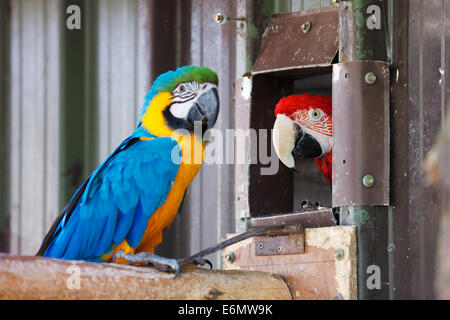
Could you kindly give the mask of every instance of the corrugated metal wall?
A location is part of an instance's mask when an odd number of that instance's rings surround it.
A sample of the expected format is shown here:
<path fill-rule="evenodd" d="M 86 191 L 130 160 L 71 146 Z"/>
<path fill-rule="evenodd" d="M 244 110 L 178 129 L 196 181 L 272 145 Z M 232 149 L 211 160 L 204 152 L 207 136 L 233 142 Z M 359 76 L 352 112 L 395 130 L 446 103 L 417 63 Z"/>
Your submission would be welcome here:
<path fill-rule="evenodd" d="M 2 177 L 2 185 L 9 186 L 2 196 L 2 220 L 5 237 L 0 248 L 15 253 L 34 254 L 51 222 L 85 178 L 135 128 L 137 113 L 152 82 L 159 73 L 187 64 L 205 65 L 219 73 L 221 109 L 216 129 L 234 128 L 233 82 L 237 74 L 241 75 L 250 70 L 256 51 L 247 44 L 251 39 L 258 47 L 258 39 L 271 12 L 302 10 L 331 4 L 330 1 L 252 1 L 246 0 L 232 1 L 173 0 L 169 1 L 133 0 L 63 0 L 10 0 L 2 2 L 2 26 L 10 26 L 10 30 L 2 29 L 2 39 L 10 36 L 10 44 L 2 40 L 2 59 L 8 61 L 1 67 L 6 71 L 10 67 L 10 77 L 2 87 L 2 122 L 11 126 L 2 137 L 2 147 L 7 155 L 2 166 L 9 175 Z M 234 169 L 232 165 L 205 165 L 191 187 L 183 210 L 170 229 L 165 232 L 165 242 L 157 251 L 164 255 L 181 257 L 202 249 L 218 241 L 234 230 Z M 81 7 L 82 30 L 68 30 L 65 25 L 67 16 L 66 8 L 73 3 Z M 215 23 L 213 17 L 219 11 L 231 16 L 247 16 L 249 25 L 231 22 L 221 25 Z M 216 254 L 212 262 L 220 262 Z"/>
<path fill-rule="evenodd" d="M 49 222 L 58 212 L 59 179 L 60 95 L 61 91 L 60 80 L 60 1 L 12 1 L 9 12 L 11 24 L 10 60 L 10 107 L 8 111 L 10 130 L 6 156 L 9 157 L 9 228 L 10 238 L 9 248 L 10 252 L 29 254 L 35 251 Z"/>
<path fill-rule="evenodd" d="M 135 127 L 139 109 L 152 81 L 159 73 L 189 63 L 211 67 L 220 77 L 220 97 L 222 107 L 216 128 L 233 128 L 232 82 L 235 77 L 235 25 L 218 26 L 212 18 L 217 11 L 235 13 L 234 1 L 147 1 L 103 0 L 97 1 L 13 0 L 2 2 L 2 26 L 10 25 L 10 45 L 2 44 L 2 60 L 9 59 L 1 69 L 11 68 L 10 78 L 5 80 L 10 86 L 2 85 L 2 123 L 10 123 L 9 136 L 2 136 L 2 147 L 9 161 L 1 166 L 10 176 L 2 176 L 2 184 L 8 186 L 9 193 L 2 206 L 2 229 L 9 239 L 2 241 L 2 250 L 23 254 L 34 254 L 50 224 L 73 192 L 88 175 Z M 234 228 L 233 195 L 233 169 L 231 165 L 205 165 L 190 189 L 183 212 L 165 235 L 166 243 L 159 251 L 170 256 L 184 256 L 214 243 Z M 82 14 L 82 30 L 68 30 L 65 26 L 66 8 L 70 4 L 79 4 Z M 2 30 L 2 40 L 8 36 L 7 29 Z"/>

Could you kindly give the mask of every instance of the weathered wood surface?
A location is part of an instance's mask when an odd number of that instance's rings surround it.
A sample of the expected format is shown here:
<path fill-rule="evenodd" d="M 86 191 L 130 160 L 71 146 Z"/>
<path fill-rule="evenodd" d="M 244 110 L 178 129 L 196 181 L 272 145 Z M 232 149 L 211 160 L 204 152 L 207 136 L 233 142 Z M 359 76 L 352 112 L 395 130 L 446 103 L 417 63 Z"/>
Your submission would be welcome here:
<path fill-rule="evenodd" d="M 435 282 L 435 289 L 437 294 L 437 298 L 446 300 L 450 299 L 450 202 L 449 200 L 450 190 L 450 114 L 449 113 L 444 127 L 436 142 L 433 147 L 427 155 L 425 166 L 426 176 L 428 181 L 433 187 L 440 188 L 445 200 L 441 220 L 438 244 L 438 270 Z"/>
<path fill-rule="evenodd" d="M 322 228 L 305 229 L 305 252 L 300 254 L 255 256 L 255 238 L 251 238 L 228 247 L 224 252 L 224 256 L 232 252 L 235 260 L 231 263 L 225 259 L 224 269 L 254 270 L 274 273 L 283 277 L 291 291 L 293 298 L 297 300 L 357 299 L 356 235 L 354 226 L 339 226 Z M 336 257 L 336 249 L 342 249 L 342 256 Z"/>
<path fill-rule="evenodd" d="M 292 299 L 287 285 L 281 278 L 269 273 L 242 271 L 206 270 L 194 267 L 183 268 L 179 276 L 174 279 L 173 274 L 160 272 L 153 268 L 122 265 L 107 263 L 91 263 L 80 261 L 69 261 L 30 256 L 20 256 L 0 254 L 0 299 L 157 299 L 161 300 L 176 299 L 206 299 L 248 299 L 252 300 L 273 299 Z"/>

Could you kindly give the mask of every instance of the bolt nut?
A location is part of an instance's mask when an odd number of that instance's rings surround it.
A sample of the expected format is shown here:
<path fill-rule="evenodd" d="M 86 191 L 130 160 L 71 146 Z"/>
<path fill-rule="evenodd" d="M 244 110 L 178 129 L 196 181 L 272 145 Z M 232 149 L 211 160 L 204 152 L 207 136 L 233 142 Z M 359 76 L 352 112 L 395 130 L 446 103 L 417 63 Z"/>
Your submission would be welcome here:
<path fill-rule="evenodd" d="M 343 259 L 345 254 L 344 255 L 344 250 L 341 248 L 339 248 L 335 250 L 334 255 L 337 260 L 341 260 Z"/>
<path fill-rule="evenodd" d="M 365 75 L 365 82 L 369 85 L 374 85 L 377 81 L 377 77 L 375 73 L 374 72 L 370 72 Z"/>
<path fill-rule="evenodd" d="M 305 22 L 301 27 L 301 29 L 304 33 L 308 33 L 310 31 L 311 27 L 311 23 L 309 21 Z"/>
<path fill-rule="evenodd" d="M 225 258 L 225 260 L 229 263 L 233 263 L 235 260 L 235 256 L 233 252 L 230 252 L 226 254 L 224 258 Z"/>
<path fill-rule="evenodd" d="M 372 175 L 368 174 L 364 176 L 362 182 L 365 187 L 369 188 L 373 187 L 375 183 L 375 179 Z"/>

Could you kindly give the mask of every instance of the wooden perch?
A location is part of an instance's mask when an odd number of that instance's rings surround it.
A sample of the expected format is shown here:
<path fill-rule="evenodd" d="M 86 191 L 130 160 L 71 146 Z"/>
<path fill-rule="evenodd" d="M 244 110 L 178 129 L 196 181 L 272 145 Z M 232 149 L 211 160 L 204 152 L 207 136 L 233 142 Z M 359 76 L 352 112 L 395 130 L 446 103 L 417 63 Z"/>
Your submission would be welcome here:
<path fill-rule="evenodd" d="M 183 268 L 179 276 L 174 279 L 172 274 L 160 272 L 153 268 L 122 265 L 107 263 L 90 263 L 82 261 L 69 261 L 31 256 L 19 256 L 0 254 L 0 299 L 181 299 L 248 299 L 252 300 L 267 299 L 292 299 L 287 285 L 281 278 L 269 273 L 232 270 L 206 270 L 198 268 Z"/>

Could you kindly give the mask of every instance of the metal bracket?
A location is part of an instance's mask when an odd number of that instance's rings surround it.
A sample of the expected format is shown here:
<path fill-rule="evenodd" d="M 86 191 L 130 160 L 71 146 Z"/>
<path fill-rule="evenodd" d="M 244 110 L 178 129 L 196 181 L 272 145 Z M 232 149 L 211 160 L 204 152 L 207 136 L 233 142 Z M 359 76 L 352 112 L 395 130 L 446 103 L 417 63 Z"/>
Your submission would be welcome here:
<path fill-rule="evenodd" d="M 280 230 L 276 230 L 272 231 L 273 234 L 262 236 L 258 236 L 253 239 L 254 242 L 255 254 L 257 256 L 274 255 L 297 254 L 301 254 L 305 252 L 305 234 L 304 229 L 299 226 L 295 227 L 295 229 L 291 229 L 292 226 Z"/>
<path fill-rule="evenodd" d="M 251 219 L 251 227 L 278 226 L 282 227 L 282 229 L 275 229 L 263 235 L 254 238 L 255 256 L 272 255 L 297 254 L 305 252 L 305 241 L 304 228 L 313 228 L 335 226 L 336 222 L 335 218 L 331 209 L 324 208 L 318 210 L 293 213 L 256 218 Z"/>
<path fill-rule="evenodd" d="M 333 193 L 332 197 L 333 207 L 341 207 L 359 205 L 389 205 L 390 136 L 389 113 L 389 88 L 390 76 L 388 63 L 380 61 L 351 61 L 333 65 L 333 78 L 332 82 L 333 98 Z"/>
<path fill-rule="evenodd" d="M 339 47 L 339 20 L 337 7 L 325 7 L 316 9 L 287 13 L 281 13 L 273 14 L 269 23 L 262 36 L 261 47 L 260 52 L 252 70 L 252 75 L 278 72 L 282 72 L 307 68 L 317 68 L 330 66 L 338 51 Z"/>

